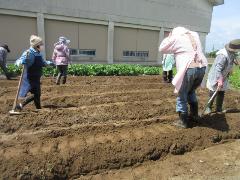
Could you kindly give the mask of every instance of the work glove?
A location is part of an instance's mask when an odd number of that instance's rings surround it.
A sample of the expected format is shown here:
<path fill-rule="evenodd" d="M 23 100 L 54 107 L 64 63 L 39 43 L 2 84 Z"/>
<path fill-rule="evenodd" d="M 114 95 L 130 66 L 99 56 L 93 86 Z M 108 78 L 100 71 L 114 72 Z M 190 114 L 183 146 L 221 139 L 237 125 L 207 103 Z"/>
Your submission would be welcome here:
<path fill-rule="evenodd" d="M 17 61 L 16 59 L 15 65 L 19 67 L 20 66 L 22 65 L 22 62 L 19 58 Z"/>
<path fill-rule="evenodd" d="M 223 82 L 223 77 L 220 77 L 217 81 L 217 83 L 218 87 L 222 88 L 223 86 L 224 80 Z"/>
<path fill-rule="evenodd" d="M 54 62 L 52 61 L 46 61 L 47 65 L 55 67 L 56 66 Z"/>

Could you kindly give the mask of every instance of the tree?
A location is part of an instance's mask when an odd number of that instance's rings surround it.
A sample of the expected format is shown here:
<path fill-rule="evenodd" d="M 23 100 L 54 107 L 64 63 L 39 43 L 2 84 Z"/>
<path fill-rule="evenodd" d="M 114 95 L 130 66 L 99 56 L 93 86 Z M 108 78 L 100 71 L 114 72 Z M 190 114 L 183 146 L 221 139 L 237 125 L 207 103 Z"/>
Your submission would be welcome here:
<path fill-rule="evenodd" d="M 214 50 L 214 51 L 207 53 L 206 54 L 207 57 L 210 58 L 216 58 L 216 54 L 218 51 L 219 50 Z"/>

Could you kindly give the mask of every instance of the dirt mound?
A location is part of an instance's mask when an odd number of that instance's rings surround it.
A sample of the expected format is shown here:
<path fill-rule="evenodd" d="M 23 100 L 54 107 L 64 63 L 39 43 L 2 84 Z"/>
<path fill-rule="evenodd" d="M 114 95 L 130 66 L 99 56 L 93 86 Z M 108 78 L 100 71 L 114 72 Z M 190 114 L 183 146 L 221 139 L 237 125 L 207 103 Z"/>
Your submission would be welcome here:
<path fill-rule="evenodd" d="M 209 179 L 214 180 L 220 180 L 218 179 L 227 180 L 238 180 L 240 176 L 240 159 L 239 152 L 240 140 L 235 141 L 218 145 L 208 148 L 202 151 L 194 151 L 186 154 L 182 156 L 170 156 L 166 159 L 161 161 L 152 161 L 144 163 L 138 166 L 132 167 L 116 170 L 111 170 L 110 172 L 106 172 L 94 175 L 89 175 L 78 178 L 78 180 L 108 180 L 112 179 L 143 180 L 159 180 L 163 179 L 180 180 L 190 180 L 194 179 L 203 180 Z"/>
<path fill-rule="evenodd" d="M 171 123 L 178 118 L 175 112 L 175 96 L 171 85 L 162 83 L 159 76 L 141 76 L 137 77 L 70 77 L 66 86 L 55 86 L 50 77 L 42 80 L 43 110 L 36 112 L 33 106 L 28 106 L 21 116 L 9 116 L 7 113 L 11 108 L 18 81 L 1 81 L 0 92 L 0 133 L 0 177 L 7 179 L 42 179 L 71 179 L 86 175 L 106 172 L 112 169 L 120 169 L 125 167 L 134 166 L 147 161 L 153 161 L 165 159 L 170 154 L 177 155 L 196 150 L 200 150 L 228 140 L 240 138 L 240 119 L 239 113 L 215 114 L 205 117 L 198 123 L 192 123 L 192 128 L 185 130 L 175 128 Z M 227 93 L 225 107 L 230 108 L 240 109 L 240 94 L 232 91 Z M 207 99 L 207 91 L 199 90 L 200 108 L 202 108 Z"/>

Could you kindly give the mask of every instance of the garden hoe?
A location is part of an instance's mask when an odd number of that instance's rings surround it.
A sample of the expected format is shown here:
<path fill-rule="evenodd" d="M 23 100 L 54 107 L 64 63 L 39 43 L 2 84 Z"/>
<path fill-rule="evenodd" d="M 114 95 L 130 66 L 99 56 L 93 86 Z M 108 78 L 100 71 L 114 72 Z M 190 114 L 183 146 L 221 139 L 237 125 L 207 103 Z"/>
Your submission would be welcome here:
<path fill-rule="evenodd" d="M 209 105 L 210 105 L 216 96 L 218 92 L 220 89 L 220 87 L 217 87 L 216 91 L 214 93 L 207 103 L 204 107 L 204 108 L 201 114 L 200 113 L 200 117 L 203 117 L 204 113 Z"/>
<path fill-rule="evenodd" d="M 19 95 L 20 89 L 22 82 L 24 72 L 25 68 L 25 67 L 24 65 L 22 71 L 21 76 L 19 82 L 16 96 L 14 102 L 11 112 L 10 110 L 9 113 L 11 115 L 18 115 L 23 114 L 21 112 L 17 112 L 16 110 L 16 106 L 18 101 L 18 97 Z"/>

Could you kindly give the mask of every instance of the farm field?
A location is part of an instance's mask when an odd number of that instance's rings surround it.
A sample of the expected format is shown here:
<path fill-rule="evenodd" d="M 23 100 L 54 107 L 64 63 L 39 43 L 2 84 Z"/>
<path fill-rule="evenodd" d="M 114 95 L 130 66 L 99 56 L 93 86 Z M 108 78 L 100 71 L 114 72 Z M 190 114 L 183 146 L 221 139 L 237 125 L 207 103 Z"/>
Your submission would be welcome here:
<path fill-rule="evenodd" d="M 186 129 L 179 129 L 171 125 L 178 117 L 175 111 L 175 100 L 176 96 L 173 92 L 173 87 L 169 84 L 162 84 L 160 76 L 115 76 L 99 77 L 69 77 L 66 85 L 58 86 L 54 85 L 53 78 L 42 78 L 42 110 L 36 112 L 33 105 L 28 105 L 21 116 L 10 116 L 7 112 L 11 109 L 17 88 L 18 80 L 7 81 L 0 78 L 0 179 L 114 179 L 182 179 L 202 178 L 206 175 L 216 177 L 239 177 L 240 163 L 240 154 L 238 150 L 240 135 L 240 108 L 240 93 L 236 91 L 228 91 L 226 95 L 225 107 L 233 109 L 233 113 L 215 114 L 203 117 L 200 123 L 192 122 L 192 128 Z M 201 110 L 208 99 L 208 91 L 202 89 L 198 90 L 200 105 Z M 194 162 L 202 160 L 198 164 L 207 164 L 198 168 Z M 217 166 L 216 162 L 230 163 L 227 165 Z M 216 165 L 218 169 L 212 170 Z"/>

